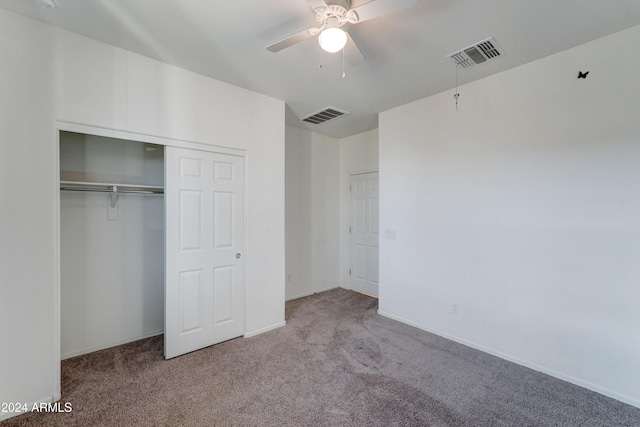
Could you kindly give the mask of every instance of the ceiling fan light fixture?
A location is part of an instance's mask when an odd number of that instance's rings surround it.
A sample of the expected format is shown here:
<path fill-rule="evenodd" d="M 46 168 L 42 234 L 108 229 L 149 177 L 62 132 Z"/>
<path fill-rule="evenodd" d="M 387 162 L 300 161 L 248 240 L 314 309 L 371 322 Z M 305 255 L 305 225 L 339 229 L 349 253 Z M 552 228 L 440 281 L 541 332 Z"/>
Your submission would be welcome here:
<path fill-rule="evenodd" d="M 339 28 L 335 27 L 323 29 L 318 38 L 318 41 L 322 49 L 330 53 L 334 53 L 339 51 L 343 49 L 347 42 L 347 36 L 346 32 Z"/>

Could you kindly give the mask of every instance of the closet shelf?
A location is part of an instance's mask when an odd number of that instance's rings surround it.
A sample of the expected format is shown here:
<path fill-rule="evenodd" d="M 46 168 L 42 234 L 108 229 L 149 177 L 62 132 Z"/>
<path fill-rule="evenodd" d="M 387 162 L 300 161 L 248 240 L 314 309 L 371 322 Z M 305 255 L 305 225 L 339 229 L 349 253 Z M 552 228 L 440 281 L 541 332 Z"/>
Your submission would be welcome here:
<path fill-rule="evenodd" d="M 164 187 L 160 186 L 123 184 L 105 183 L 89 182 L 67 181 L 60 181 L 60 190 L 67 191 L 82 191 L 95 192 L 118 193 L 152 194 L 164 194 Z"/>

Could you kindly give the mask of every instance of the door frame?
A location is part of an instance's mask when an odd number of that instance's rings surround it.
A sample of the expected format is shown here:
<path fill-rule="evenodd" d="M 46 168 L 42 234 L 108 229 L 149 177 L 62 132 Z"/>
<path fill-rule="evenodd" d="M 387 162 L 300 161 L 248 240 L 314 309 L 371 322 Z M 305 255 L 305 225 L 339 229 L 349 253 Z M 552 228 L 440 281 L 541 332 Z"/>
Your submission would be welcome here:
<path fill-rule="evenodd" d="M 346 244 L 348 262 L 347 269 L 348 270 L 353 268 L 353 261 L 351 251 L 351 235 L 350 231 L 352 214 L 351 197 L 351 182 L 354 176 L 363 175 L 371 173 L 376 173 L 380 174 L 379 169 L 375 168 L 376 169 L 366 169 L 354 171 L 350 172 L 348 176 L 348 184 L 349 188 L 347 192 L 348 215 L 346 219 L 346 226 L 345 230 L 346 232 L 347 246 Z M 353 289 L 351 285 L 351 276 L 347 270 L 347 283 L 349 289 L 353 291 L 362 293 Z M 380 298 L 378 296 L 374 298 Z M 364 294 L 370 296 L 372 295 Z"/>
<path fill-rule="evenodd" d="M 114 138 L 136 142 L 146 143 L 238 156 L 244 158 L 244 178 L 243 201 L 244 205 L 242 222 L 244 230 L 243 242 L 245 262 L 243 269 L 245 280 L 244 300 L 245 310 L 245 335 L 247 322 L 247 309 L 246 275 L 248 260 L 247 236 L 248 232 L 247 226 L 249 209 L 247 185 L 248 179 L 248 156 L 246 150 L 192 141 L 183 140 L 90 125 L 58 120 L 54 120 L 55 164 L 53 182 L 55 198 L 54 218 L 55 228 L 55 244 L 53 253 L 55 270 L 54 282 L 54 344 L 56 357 L 53 362 L 56 387 L 55 394 L 55 401 L 61 397 L 61 265 L 61 224 L 60 201 L 60 131 L 66 131 L 105 137 Z"/>

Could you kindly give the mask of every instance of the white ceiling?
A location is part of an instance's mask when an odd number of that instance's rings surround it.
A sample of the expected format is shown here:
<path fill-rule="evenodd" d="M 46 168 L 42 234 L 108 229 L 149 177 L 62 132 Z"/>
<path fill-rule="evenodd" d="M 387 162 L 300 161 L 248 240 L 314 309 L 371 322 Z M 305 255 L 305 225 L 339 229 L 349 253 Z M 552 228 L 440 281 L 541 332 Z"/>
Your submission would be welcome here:
<path fill-rule="evenodd" d="M 266 51 L 266 46 L 293 33 L 315 25 L 315 15 L 305 0 L 120 0 L 56 0 L 58 7 L 52 10 L 40 9 L 30 0 L 0 0 L 1 7 L 143 55 L 286 101 L 287 107 L 287 123 L 338 138 L 377 128 L 377 113 L 452 88 L 455 84 L 455 66 L 446 55 L 492 36 L 506 52 L 505 56 L 472 68 L 459 70 L 458 81 L 462 84 L 529 62 L 635 25 L 640 25 L 640 0 L 419 0 L 416 7 L 347 28 L 367 59 L 362 65 L 346 67 L 347 77 L 342 79 L 341 54 L 322 54 L 323 69 L 319 68 L 321 52 L 314 38 L 277 53 Z M 331 105 L 349 111 L 350 115 L 319 125 L 305 124 L 299 118 Z M 590 57 L 575 65 L 577 71 L 591 69 Z M 356 5 L 368 0 L 353 0 Z"/>

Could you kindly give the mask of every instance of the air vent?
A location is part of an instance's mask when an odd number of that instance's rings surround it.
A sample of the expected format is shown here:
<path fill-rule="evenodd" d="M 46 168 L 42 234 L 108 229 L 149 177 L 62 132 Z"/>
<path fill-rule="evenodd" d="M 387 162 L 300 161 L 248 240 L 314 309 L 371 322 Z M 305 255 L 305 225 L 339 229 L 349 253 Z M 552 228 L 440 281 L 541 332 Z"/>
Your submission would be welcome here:
<path fill-rule="evenodd" d="M 320 124 L 339 117 L 349 114 L 348 112 L 338 109 L 334 107 L 326 107 L 326 108 L 302 118 L 302 122 L 303 121 L 314 124 Z"/>
<path fill-rule="evenodd" d="M 489 38 L 473 45 L 451 54 L 447 55 L 457 65 L 463 68 L 469 68 L 473 66 L 499 57 L 504 55 L 504 52 L 497 43 L 494 38 Z"/>

